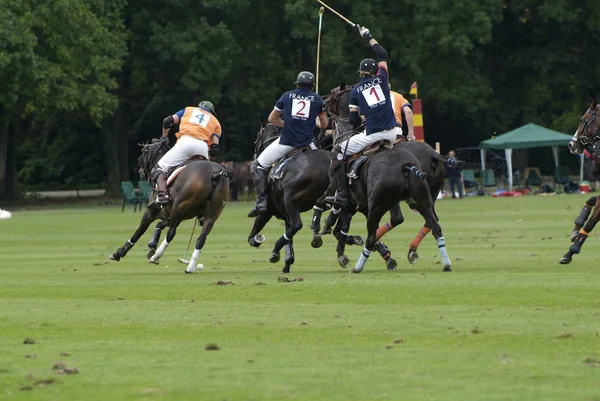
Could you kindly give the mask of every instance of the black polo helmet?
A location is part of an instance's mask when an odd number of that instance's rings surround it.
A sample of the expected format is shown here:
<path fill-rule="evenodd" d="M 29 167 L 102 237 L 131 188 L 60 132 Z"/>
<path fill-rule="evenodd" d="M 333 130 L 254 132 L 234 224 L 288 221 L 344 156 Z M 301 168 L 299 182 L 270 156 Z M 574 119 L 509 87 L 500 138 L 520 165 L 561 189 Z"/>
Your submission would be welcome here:
<path fill-rule="evenodd" d="M 294 84 L 310 87 L 311 87 L 315 85 L 315 79 L 314 75 L 310 72 L 306 71 L 303 71 L 298 74 L 296 81 L 295 80 Z"/>
<path fill-rule="evenodd" d="M 215 108 L 212 102 L 206 100 L 202 100 L 198 105 L 200 107 L 204 108 L 208 110 L 216 117 L 217 115 L 215 109 Z"/>
<path fill-rule="evenodd" d="M 361 61 L 359 67 L 359 71 L 357 72 L 368 72 L 372 74 L 376 73 L 378 69 L 378 65 L 376 61 L 372 58 L 368 58 Z"/>

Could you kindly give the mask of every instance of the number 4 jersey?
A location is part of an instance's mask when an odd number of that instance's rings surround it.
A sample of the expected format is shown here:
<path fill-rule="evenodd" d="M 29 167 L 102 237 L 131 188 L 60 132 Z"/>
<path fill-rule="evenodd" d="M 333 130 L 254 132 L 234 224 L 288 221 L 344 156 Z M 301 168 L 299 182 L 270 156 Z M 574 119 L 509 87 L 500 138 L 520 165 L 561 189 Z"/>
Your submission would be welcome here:
<path fill-rule="evenodd" d="M 380 67 L 375 77 L 364 77 L 358 84 L 353 87 L 350 97 L 350 111 L 359 111 L 365 116 L 366 132 L 367 135 L 391 129 L 399 126 L 395 118 L 388 84 L 389 80 L 387 70 Z"/>
<path fill-rule="evenodd" d="M 281 132 L 280 143 L 282 145 L 292 146 L 296 148 L 306 147 L 313 141 L 315 124 L 319 113 L 324 112 L 324 102 L 320 96 L 306 88 L 297 88 L 297 89 L 284 93 L 275 105 L 275 110 L 282 112 L 282 117 L 285 123 Z"/>
<path fill-rule="evenodd" d="M 221 126 L 216 117 L 211 114 L 209 110 L 199 107 L 186 107 L 175 114 L 179 117 L 180 123 L 179 131 L 176 135 L 177 139 L 183 135 L 187 135 L 206 142 L 210 144 L 212 134 L 217 134 L 220 138 L 221 134 Z"/>

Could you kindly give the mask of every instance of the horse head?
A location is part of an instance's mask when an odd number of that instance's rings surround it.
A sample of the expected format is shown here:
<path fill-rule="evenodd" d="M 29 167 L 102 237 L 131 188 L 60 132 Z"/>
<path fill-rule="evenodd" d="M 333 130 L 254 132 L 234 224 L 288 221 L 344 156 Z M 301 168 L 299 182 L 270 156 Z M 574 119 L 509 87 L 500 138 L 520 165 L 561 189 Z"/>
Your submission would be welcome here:
<path fill-rule="evenodd" d="M 138 171 L 141 179 L 148 180 L 152 177 L 156 164 L 164 155 L 169 149 L 168 141 L 162 141 L 154 137 L 150 143 L 140 144 L 142 148 L 141 154 L 138 160 Z"/>
<path fill-rule="evenodd" d="M 254 141 L 255 158 L 268 146 L 280 136 L 281 128 L 269 123 L 261 127 L 257 135 L 255 142 Z"/>
<path fill-rule="evenodd" d="M 581 154 L 586 149 L 592 152 L 594 151 L 600 141 L 600 121 L 597 117 L 598 111 L 600 107 L 594 99 L 588 110 L 580 118 L 577 130 L 569 144 L 568 147 L 572 154 Z"/>

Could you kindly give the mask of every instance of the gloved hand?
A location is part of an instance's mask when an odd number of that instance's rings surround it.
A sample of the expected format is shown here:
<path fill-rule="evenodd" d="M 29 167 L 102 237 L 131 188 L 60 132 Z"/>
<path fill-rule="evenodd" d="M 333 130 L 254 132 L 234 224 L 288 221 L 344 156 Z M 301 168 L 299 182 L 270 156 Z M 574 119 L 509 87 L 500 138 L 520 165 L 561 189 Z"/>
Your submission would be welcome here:
<path fill-rule="evenodd" d="M 220 155 L 220 145 L 214 143 L 210 145 L 209 154 L 210 157 L 216 157 Z"/>
<path fill-rule="evenodd" d="M 366 39 L 371 39 L 372 37 L 369 29 L 365 27 L 362 27 L 357 25 L 357 28 L 361 36 Z"/>

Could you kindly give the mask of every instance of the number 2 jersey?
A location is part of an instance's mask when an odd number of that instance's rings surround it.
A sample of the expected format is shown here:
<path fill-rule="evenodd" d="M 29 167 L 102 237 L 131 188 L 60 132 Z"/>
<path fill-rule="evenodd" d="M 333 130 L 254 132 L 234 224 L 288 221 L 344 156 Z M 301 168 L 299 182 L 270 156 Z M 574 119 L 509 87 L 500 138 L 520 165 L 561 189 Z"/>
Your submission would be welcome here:
<path fill-rule="evenodd" d="M 396 120 L 393 108 L 390 94 L 388 73 L 385 68 L 380 67 L 375 77 L 369 76 L 364 78 L 356 85 L 353 88 L 350 95 L 350 111 L 359 111 L 365 116 L 366 132 L 367 135 L 391 129 L 399 126 Z"/>
<path fill-rule="evenodd" d="M 298 88 L 284 93 L 274 106 L 275 110 L 282 112 L 282 117 L 285 124 L 281 131 L 280 144 L 300 148 L 308 146 L 314 140 L 314 131 L 316 119 L 321 112 L 324 112 L 324 103 L 321 97 L 307 88 Z"/>
<path fill-rule="evenodd" d="M 220 137 L 221 135 L 221 126 L 216 117 L 211 114 L 210 111 L 201 107 L 187 107 L 174 114 L 179 117 L 180 124 L 179 131 L 176 135 L 177 139 L 183 135 L 187 135 L 206 142 L 211 143 L 211 136 L 215 134 Z"/>

